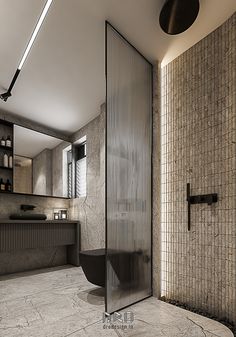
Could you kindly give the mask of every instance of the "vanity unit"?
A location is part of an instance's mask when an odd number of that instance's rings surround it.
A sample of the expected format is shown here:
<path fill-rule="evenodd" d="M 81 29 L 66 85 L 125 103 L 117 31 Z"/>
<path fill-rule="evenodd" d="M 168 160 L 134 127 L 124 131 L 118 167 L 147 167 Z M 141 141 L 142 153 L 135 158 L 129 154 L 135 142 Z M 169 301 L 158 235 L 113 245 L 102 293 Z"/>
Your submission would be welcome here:
<path fill-rule="evenodd" d="M 72 168 L 72 145 L 67 138 L 57 138 L 48 134 L 4 120 L 0 120 L 0 219 L 0 275 L 10 274 L 25 271 L 71 264 L 79 267 L 80 233 L 80 224 L 76 221 L 69 221 L 66 212 L 69 208 L 69 200 L 72 196 L 72 187 L 74 183 L 74 172 Z M 59 210 L 64 212 L 61 217 L 57 217 Z M 36 213 L 40 213 L 41 218 L 33 212 L 36 206 Z M 54 220 L 45 221 L 45 217 L 52 219 L 54 215 Z M 23 208 L 19 209 L 19 205 L 31 207 Z"/>
<path fill-rule="evenodd" d="M 29 270 L 44 268 L 66 264 L 71 264 L 79 267 L 80 235 L 80 225 L 77 221 L 59 220 L 46 221 L 32 220 L 0 220 L 0 275 Z"/>

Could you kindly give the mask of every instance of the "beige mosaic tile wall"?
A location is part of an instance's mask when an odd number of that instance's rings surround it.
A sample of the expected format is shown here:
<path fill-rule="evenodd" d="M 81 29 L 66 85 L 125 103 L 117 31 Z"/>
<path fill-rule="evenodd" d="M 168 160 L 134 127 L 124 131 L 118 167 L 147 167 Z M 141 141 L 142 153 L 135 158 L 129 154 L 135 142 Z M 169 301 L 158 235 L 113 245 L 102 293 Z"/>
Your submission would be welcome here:
<path fill-rule="evenodd" d="M 162 93 L 161 108 L 161 234 L 162 266 L 161 281 L 162 295 L 208 312 L 218 317 L 225 318 L 236 323 L 236 12 L 226 23 L 162 69 L 161 80 Z M 192 213 L 191 232 L 187 232 L 187 215 L 186 186 L 187 182 L 191 183 L 191 194 L 218 193 L 219 202 L 211 206 L 204 204 L 191 206 Z"/>

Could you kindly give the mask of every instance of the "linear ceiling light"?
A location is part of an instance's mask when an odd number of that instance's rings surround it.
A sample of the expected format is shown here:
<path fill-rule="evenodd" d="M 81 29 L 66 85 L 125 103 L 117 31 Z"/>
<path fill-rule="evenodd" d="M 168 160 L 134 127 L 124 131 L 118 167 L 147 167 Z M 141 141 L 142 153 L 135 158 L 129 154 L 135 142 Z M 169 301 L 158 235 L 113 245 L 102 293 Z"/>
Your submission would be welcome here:
<path fill-rule="evenodd" d="M 47 0 L 47 1 L 43 10 L 37 23 L 29 42 L 25 50 L 22 58 L 17 69 L 15 74 L 9 87 L 7 91 L 7 92 L 4 93 L 0 95 L 0 98 L 6 102 L 7 100 L 11 95 L 11 91 L 15 83 L 24 64 L 31 49 L 34 42 L 41 27 L 46 16 L 51 5 L 53 0 Z"/>

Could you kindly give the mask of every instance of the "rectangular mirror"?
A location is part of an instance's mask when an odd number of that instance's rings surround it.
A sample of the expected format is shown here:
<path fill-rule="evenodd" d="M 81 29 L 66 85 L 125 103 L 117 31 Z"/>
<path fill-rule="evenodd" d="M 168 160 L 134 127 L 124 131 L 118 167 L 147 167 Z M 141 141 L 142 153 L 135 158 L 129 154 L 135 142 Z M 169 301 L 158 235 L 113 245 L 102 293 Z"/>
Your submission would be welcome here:
<path fill-rule="evenodd" d="M 71 197 L 71 186 L 70 182 L 72 178 L 71 176 L 72 147 L 71 143 L 65 141 L 39 132 L 16 125 L 14 125 L 14 137 L 13 148 L 14 154 L 13 177 L 13 193 L 19 193 L 59 197 Z"/>

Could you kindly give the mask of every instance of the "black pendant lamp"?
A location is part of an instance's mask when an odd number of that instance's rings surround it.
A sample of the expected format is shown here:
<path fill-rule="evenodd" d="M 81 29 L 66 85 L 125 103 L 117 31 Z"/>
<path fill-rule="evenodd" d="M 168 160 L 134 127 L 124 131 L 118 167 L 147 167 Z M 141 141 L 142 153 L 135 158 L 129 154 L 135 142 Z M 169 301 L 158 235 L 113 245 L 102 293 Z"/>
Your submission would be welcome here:
<path fill-rule="evenodd" d="M 179 34 L 185 31 L 193 24 L 197 17 L 199 12 L 200 5 L 198 0 L 167 0 L 164 5 L 161 11 L 159 21 L 160 25 L 164 32 L 168 34 L 173 35 Z"/>

